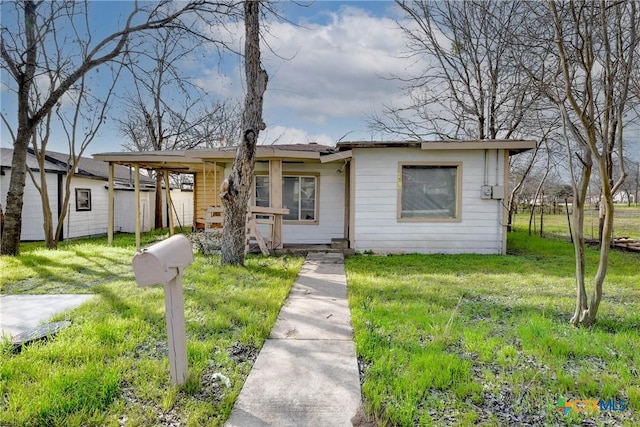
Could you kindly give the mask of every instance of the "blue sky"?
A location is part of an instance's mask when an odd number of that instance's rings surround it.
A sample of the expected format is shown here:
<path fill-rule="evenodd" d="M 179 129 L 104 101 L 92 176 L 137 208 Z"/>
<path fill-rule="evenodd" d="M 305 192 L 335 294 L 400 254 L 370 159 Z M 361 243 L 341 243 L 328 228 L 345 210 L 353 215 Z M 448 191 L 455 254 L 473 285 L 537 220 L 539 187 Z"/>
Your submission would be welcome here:
<path fill-rule="evenodd" d="M 367 125 L 367 117 L 375 112 L 381 112 L 384 102 L 403 102 L 399 83 L 382 78 L 394 74 L 404 74 L 413 64 L 399 58 L 404 51 L 404 40 L 395 23 L 396 10 L 392 1 L 303 1 L 298 3 L 282 2 L 276 4 L 288 21 L 274 21 L 269 23 L 266 38 L 272 49 L 263 48 L 263 64 L 269 75 L 269 82 L 264 102 L 264 119 L 268 127 L 262 134 L 262 143 L 304 143 L 312 141 L 332 145 L 341 138 L 345 140 L 362 140 L 379 139 L 383 136 L 371 132 Z M 222 99 L 229 97 L 242 99 L 245 85 L 240 67 L 241 59 L 233 55 L 225 55 L 221 64 L 217 55 L 213 54 L 189 70 L 189 74 L 213 96 Z M 94 38 L 112 31 L 118 21 L 123 21 L 132 3 L 117 1 L 92 1 L 90 5 L 90 14 L 98 25 L 93 27 Z M 122 141 L 114 117 L 123 110 L 114 104 L 109 120 L 102 126 L 100 134 L 88 149 L 87 154 L 121 150 Z M 11 109 L 15 107 L 15 94 L 2 88 L 2 111 L 11 119 Z M 49 146 L 49 150 L 66 151 L 66 142 L 55 139 Z M 237 28 L 237 34 L 228 35 L 236 46 L 241 46 L 242 28 Z M 5 126 L 2 128 L 2 146 L 11 146 Z"/>

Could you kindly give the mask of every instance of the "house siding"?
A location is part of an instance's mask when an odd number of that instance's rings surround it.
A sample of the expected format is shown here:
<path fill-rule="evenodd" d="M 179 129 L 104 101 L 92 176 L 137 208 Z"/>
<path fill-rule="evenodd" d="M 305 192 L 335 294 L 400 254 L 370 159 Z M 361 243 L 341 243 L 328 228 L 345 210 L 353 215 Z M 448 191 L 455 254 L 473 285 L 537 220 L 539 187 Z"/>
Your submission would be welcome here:
<path fill-rule="evenodd" d="M 31 178 L 27 177 L 24 190 L 22 216 L 21 240 L 28 241 L 44 240 L 43 219 L 41 198 L 40 194 L 32 182 Z M 46 179 L 50 205 L 53 216 L 53 226 L 57 227 L 58 197 L 58 174 L 46 173 Z M 0 177 L 0 189 L 2 208 L 4 212 L 6 209 L 6 200 L 10 179 L 11 169 L 4 170 L 5 175 Z M 39 180 L 38 172 L 35 172 L 37 179 Z"/>
<path fill-rule="evenodd" d="M 116 232 L 134 233 L 136 220 L 135 215 L 136 210 L 135 206 L 135 191 L 131 190 L 115 190 L 114 211 L 114 224 Z M 150 231 L 152 228 L 153 211 L 155 210 L 155 191 L 140 191 L 140 224 L 142 232 Z"/>
<path fill-rule="evenodd" d="M 65 219 L 64 238 L 75 238 L 84 236 L 103 235 L 107 233 L 107 204 L 108 192 L 105 186 L 105 182 L 101 180 L 73 177 L 70 189 L 70 199 L 68 211 Z M 91 211 L 76 211 L 76 189 L 91 189 Z"/>
<path fill-rule="evenodd" d="M 344 238 L 344 210 L 345 206 L 344 183 L 344 173 L 337 172 L 342 167 L 342 163 L 314 164 L 304 164 L 298 165 L 284 163 L 283 168 L 283 175 L 292 172 L 300 172 L 319 173 L 319 179 L 318 224 L 300 225 L 283 223 L 283 242 L 291 244 L 330 244 L 332 238 Z"/>
<path fill-rule="evenodd" d="M 484 200 L 480 198 L 480 188 L 485 181 L 485 150 L 429 151 L 418 148 L 353 149 L 355 161 L 355 249 L 359 251 L 371 250 L 379 252 L 456 253 L 472 253 L 495 254 L 502 253 L 503 235 L 501 200 Z M 400 222 L 397 217 L 399 187 L 398 182 L 399 164 L 412 162 L 460 163 L 462 197 L 460 205 L 459 219 L 450 221 L 414 222 Z M 487 184 L 492 185 L 504 185 L 504 155 L 502 150 L 487 150 Z"/>
<path fill-rule="evenodd" d="M 135 191 L 131 190 L 116 190 L 115 195 L 115 232 L 135 233 Z M 194 192 L 175 189 L 170 192 L 175 210 L 171 209 L 174 220 L 174 227 L 190 227 L 193 222 L 193 202 Z M 153 227 L 153 220 L 155 212 L 155 191 L 140 191 L 140 223 L 142 232 L 150 231 Z M 163 226 L 168 227 L 166 212 L 166 201 L 165 192 L 163 189 L 162 198 L 163 220 Z"/>
<path fill-rule="evenodd" d="M 283 223 L 283 244 L 330 244 L 332 238 L 344 238 L 344 213 L 345 205 L 344 183 L 345 175 L 341 169 L 343 163 L 329 163 L 325 164 L 315 163 L 291 163 L 283 162 L 283 175 L 310 174 L 317 175 L 319 180 L 319 197 L 317 209 L 318 222 L 311 224 L 301 224 Z M 258 162 L 255 167 L 256 173 L 268 173 L 268 162 Z M 261 232 L 266 232 L 266 229 L 261 229 Z"/>
<path fill-rule="evenodd" d="M 61 239 L 100 235 L 106 235 L 108 224 L 108 182 L 106 177 L 91 178 L 81 175 L 74 175 L 71 179 L 69 204 L 64 222 L 63 232 Z M 22 216 L 21 241 L 44 241 L 42 205 L 40 195 L 31 179 L 27 177 L 24 190 Z M 135 232 L 135 192 L 131 189 L 116 189 L 114 199 L 114 231 L 119 232 Z M 175 211 L 172 210 L 175 226 L 191 226 L 194 218 L 194 191 L 171 190 Z M 55 164 L 47 163 L 45 167 L 49 199 L 53 218 L 53 228 L 57 227 L 59 189 L 63 192 L 66 175 L 51 171 L 59 170 Z M 141 191 L 141 215 L 142 232 L 151 230 L 154 209 L 154 191 Z M 6 209 L 6 200 L 11 174 L 11 168 L 3 163 L 0 176 L 0 201 L 3 210 Z M 91 189 L 91 211 L 76 211 L 76 189 Z M 163 204 L 163 225 L 168 226 L 166 208 Z M 35 176 L 39 181 L 39 171 L 34 171 Z M 11 153 L 3 148 L 3 156 Z M 63 188 L 59 188 L 58 183 L 60 178 Z M 8 159 L 2 159 L 6 163 Z M 163 190 L 163 201 L 165 195 Z"/>
<path fill-rule="evenodd" d="M 194 217 L 194 191 L 184 191 L 177 189 L 171 190 L 171 199 L 174 207 L 170 209 L 173 217 L 174 227 L 179 227 L 192 226 Z M 166 224 L 166 214 L 164 220 Z"/>

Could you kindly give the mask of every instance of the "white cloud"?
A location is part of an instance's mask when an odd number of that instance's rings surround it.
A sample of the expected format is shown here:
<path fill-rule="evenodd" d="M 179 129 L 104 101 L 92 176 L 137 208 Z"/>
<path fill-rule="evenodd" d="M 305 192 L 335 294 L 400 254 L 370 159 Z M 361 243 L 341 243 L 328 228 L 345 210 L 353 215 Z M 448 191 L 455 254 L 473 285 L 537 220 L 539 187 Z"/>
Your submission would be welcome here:
<path fill-rule="evenodd" d="M 324 134 L 313 134 L 301 129 L 276 125 L 268 128 L 260 133 L 260 139 L 259 143 L 262 145 L 285 144 L 302 144 L 312 142 L 317 142 L 318 144 L 331 146 L 334 145 L 334 141 L 331 136 Z"/>
<path fill-rule="evenodd" d="M 270 127 L 275 126 L 313 130 L 324 129 L 335 138 L 354 129 L 365 129 L 367 116 L 383 110 L 383 104 L 403 105 L 405 101 L 400 82 L 387 78 L 392 75 L 407 76 L 410 69 L 424 64 L 403 57 L 407 49 L 403 35 L 392 16 L 375 16 L 360 7 L 343 6 L 336 12 L 327 12 L 325 22 L 321 24 L 309 22 L 303 19 L 296 25 L 290 22 L 272 22 L 266 26 L 265 39 L 261 46 L 263 64 L 270 77 L 264 101 L 264 116 Z M 244 76 L 238 56 L 226 55 L 224 66 L 206 70 L 197 82 L 211 94 L 223 98 L 242 98 L 245 90 Z M 234 46 L 242 46 L 243 25 L 230 25 L 222 29 L 209 27 L 210 33 Z M 338 121 L 350 123 L 346 129 L 339 129 Z"/>
<path fill-rule="evenodd" d="M 265 102 L 265 108 L 287 108 L 299 119 L 315 123 L 326 123 L 333 117 L 345 117 L 362 118 L 385 102 L 396 101 L 402 96 L 399 82 L 383 78 L 392 75 L 405 75 L 411 64 L 401 56 L 406 49 L 404 39 L 394 20 L 387 17 L 375 17 L 360 8 L 342 7 L 339 12 L 331 14 L 329 22 L 324 25 L 310 24 L 302 22 L 302 26 L 296 26 L 286 21 L 270 25 L 268 42 L 279 56 L 292 59 L 284 60 L 269 52 L 264 53 L 266 67 L 271 76 Z"/>

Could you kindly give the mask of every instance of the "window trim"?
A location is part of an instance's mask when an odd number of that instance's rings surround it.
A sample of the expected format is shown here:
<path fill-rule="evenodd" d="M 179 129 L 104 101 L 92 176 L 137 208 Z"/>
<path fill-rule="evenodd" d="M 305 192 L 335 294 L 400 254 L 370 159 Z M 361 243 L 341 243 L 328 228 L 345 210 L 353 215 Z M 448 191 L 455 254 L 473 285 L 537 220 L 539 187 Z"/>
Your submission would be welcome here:
<path fill-rule="evenodd" d="M 449 223 L 462 221 L 462 162 L 398 162 L 397 203 L 397 222 L 404 222 L 409 223 L 413 222 L 430 223 Z M 435 167 L 439 166 L 450 167 L 456 167 L 455 188 L 456 192 L 455 203 L 455 216 L 450 218 L 434 218 L 420 217 L 406 218 L 402 217 L 402 196 L 403 166 L 430 166 Z"/>
<path fill-rule="evenodd" d="M 292 225 L 319 225 L 319 219 L 320 211 L 319 207 L 320 197 L 320 173 L 304 172 L 288 172 L 283 171 L 282 177 L 298 177 L 296 178 L 305 177 L 315 177 L 315 216 L 314 220 L 287 220 L 283 218 L 283 224 Z"/>
<path fill-rule="evenodd" d="M 320 199 L 320 178 L 321 174 L 317 172 L 308 172 L 282 171 L 282 178 L 289 177 L 315 177 L 315 220 L 287 220 L 283 218 L 283 225 L 319 225 L 320 207 L 319 209 Z M 251 197 L 252 204 L 255 205 L 256 187 L 256 183 L 255 176 L 260 175 L 265 175 L 269 176 L 269 180 L 271 180 L 268 171 L 258 171 L 254 173 L 253 185 L 253 189 Z M 271 205 L 271 196 L 269 193 L 269 201 Z"/>
<path fill-rule="evenodd" d="M 92 211 L 91 189 L 85 188 L 75 188 L 75 199 L 76 211 Z M 79 202 L 79 194 L 83 192 L 86 192 L 87 196 L 87 200 L 88 206 L 81 206 Z"/>

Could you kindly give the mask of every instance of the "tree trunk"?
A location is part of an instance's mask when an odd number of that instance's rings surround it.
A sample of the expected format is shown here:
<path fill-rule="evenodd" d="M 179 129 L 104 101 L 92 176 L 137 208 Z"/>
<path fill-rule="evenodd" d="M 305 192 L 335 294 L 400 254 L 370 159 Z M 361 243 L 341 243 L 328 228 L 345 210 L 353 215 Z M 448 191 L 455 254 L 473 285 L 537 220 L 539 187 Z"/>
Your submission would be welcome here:
<path fill-rule="evenodd" d="M 256 1 L 244 1 L 245 19 L 245 71 L 247 86 L 242 124 L 243 132 L 243 138 L 237 150 L 231 173 L 225 181 L 221 190 L 221 198 L 224 211 L 223 228 L 221 250 L 221 263 L 226 264 L 243 265 L 246 234 L 246 222 L 247 210 L 253 177 L 256 147 L 259 131 L 264 129 L 265 125 L 262 120 L 262 112 L 263 96 L 266 89 L 268 79 L 267 74 L 261 67 L 260 61 L 259 28 L 259 15 L 260 3 Z"/>
<path fill-rule="evenodd" d="M 5 227 L 2 238 L 2 244 L 0 249 L 0 253 L 4 255 L 18 255 L 22 223 L 21 219 L 22 213 L 24 189 L 26 181 L 26 159 L 29 139 L 31 138 L 26 129 L 19 129 L 14 145 L 12 163 L 10 182 L 6 200 L 5 221 Z"/>
<path fill-rule="evenodd" d="M 573 213 L 574 225 L 572 231 L 572 238 L 574 245 L 575 260 L 576 296 L 576 304 L 574 314 L 570 320 L 570 323 L 575 326 L 583 324 L 584 315 L 588 312 L 588 302 L 585 284 L 585 267 L 586 263 L 585 256 L 584 222 L 585 212 L 584 210 L 587 192 L 591 176 L 592 168 L 592 159 L 591 154 L 585 146 L 581 160 L 582 164 L 582 169 L 579 176 L 579 180 L 572 182 L 574 198 Z"/>
<path fill-rule="evenodd" d="M 7 255 L 18 255 L 22 224 L 22 213 L 24 189 L 26 182 L 26 161 L 28 146 L 35 129 L 34 124 L 30 122 L 29 101 L 30 89 L 33 83 L 36 68 L 37 50 L 37 45 L 35 37 L 36 13 L 37 4 L 31 2 L 24 2 L 24 13 L 25 35 L 27 43 L 24 72 L 19 73 L 18 86 L 18 127 L 14 143 L 10 182 L 6 200 L 5 227 L 0 246 L 0 254 Z M 3 58 L 6 57 L 3 45 L 2 53 Z"/>
<path fill-rule="evenodd" d="M 41 164 L 39 173 L 40 179 L 40 188 L 39 188 L 42 205 L 43 217 L 43 228 L 45 240 L 45 247 L 48 249 L 57 249 L 57 244 L 54 238 L 53 225 L 53 218 L 49 198 L 48 188 L 46 178 L 46 172 L 44 169 L 43 164 Z"/>

